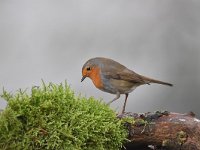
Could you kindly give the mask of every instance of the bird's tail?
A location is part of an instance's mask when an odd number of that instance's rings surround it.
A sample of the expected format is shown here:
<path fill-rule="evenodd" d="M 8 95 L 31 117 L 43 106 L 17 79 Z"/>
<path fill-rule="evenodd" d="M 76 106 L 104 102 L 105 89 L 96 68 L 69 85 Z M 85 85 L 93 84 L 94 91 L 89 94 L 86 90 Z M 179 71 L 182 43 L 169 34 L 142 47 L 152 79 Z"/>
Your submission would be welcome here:
<path fill-rule="evenodd" d="M 158 80 L 147 77 L 143 76 L 141 76 L 142 78 L 146 83 L 147 84 L 154 83 L 161 84 L 169 86 L 173 86 L 173 84 L 166 82 L 165 82 Z"/>

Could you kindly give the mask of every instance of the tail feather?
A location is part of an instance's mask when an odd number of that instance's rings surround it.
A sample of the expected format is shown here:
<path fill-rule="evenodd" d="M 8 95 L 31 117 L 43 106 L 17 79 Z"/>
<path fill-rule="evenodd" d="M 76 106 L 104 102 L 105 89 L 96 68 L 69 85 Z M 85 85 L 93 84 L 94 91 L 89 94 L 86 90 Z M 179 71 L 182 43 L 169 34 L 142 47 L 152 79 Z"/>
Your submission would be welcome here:
<path fill-rule="evenodd" d="M 145 84 L 155 83 L 169 86 L 173 86 L 173 84 L 166 82 L 165 82 L 158 80 L 150 78 L 143 76 L 142 75 L 143 80 L 147 83 Z"/>

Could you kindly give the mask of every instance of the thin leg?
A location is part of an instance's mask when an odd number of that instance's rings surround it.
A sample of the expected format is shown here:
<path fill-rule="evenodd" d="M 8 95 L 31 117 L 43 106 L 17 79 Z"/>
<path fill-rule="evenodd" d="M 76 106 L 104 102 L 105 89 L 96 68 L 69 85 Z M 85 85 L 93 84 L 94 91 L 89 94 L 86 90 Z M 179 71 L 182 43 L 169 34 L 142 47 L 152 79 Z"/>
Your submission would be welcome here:
<path fill-rule="evenodd" d="M 128 93 L 126 93 L 125 96 L 125 101 L 123 106 L 122 115 L 125 111 L 125 109 L 128 96 Z"/>
<path fill-rule="evenodd" d="M 118 91 L 116 94 L 116 97 L 111 101 L 106 104 L 109 105 L 116 100 L 119 99 L 120 95 L 120 93 Z"/>

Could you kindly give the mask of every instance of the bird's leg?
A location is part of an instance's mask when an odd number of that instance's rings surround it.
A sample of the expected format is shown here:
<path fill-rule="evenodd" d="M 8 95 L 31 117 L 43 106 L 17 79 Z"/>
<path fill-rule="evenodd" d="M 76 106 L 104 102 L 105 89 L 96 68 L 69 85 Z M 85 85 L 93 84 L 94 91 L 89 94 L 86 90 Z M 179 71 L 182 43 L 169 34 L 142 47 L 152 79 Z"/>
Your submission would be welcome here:
<path fill-rule="evenodd" d="M 125 109 L 128 96 L 128 93 L 126 93 L 125 96 L 125 101 L 123 106 L 122 115 L 125 111 Z"/>
<path fill-rule="evenodd" d="M 119 99 L 120 95 L 120 93 L 118 91 L 116 94 L 116 97 L 111 101 L 106 104 L 109 105 L 116 100 Z"/>

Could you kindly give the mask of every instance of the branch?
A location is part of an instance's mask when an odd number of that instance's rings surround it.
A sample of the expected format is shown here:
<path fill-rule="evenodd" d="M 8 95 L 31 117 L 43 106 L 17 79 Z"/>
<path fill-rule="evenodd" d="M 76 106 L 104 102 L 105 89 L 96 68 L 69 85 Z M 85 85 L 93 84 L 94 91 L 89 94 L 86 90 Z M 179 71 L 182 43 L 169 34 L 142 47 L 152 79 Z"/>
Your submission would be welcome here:
<path fill-rule="evenodd" d="M 131 122 L 127 122 L 125 123 L 128 129 L 129 133 L 129 139 L 131 142 L 126 145 L 126 149 L 132 149 L 137 147 L 138 150 L 140 149 L 144 149 L 149 147 L 152 149 L 166 149 L 175 150 L 179 149 L 184 150 L 200 150 L 200 120 L 196 118 L 195 117 L 194 113 L 182 114 L 177 113 L 161 112 L 158 111 L 154 113 L 137 114 L 135 113 L 126 113 L 118 117 L 122 118 L 131 117 L 135 121 Z"/>

